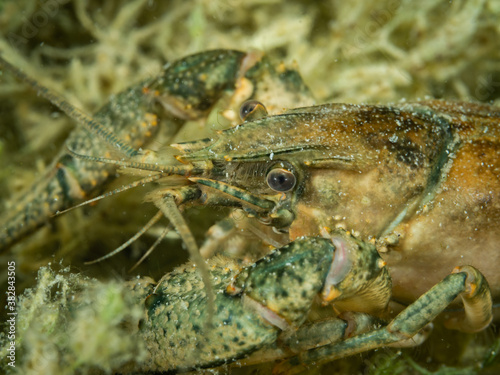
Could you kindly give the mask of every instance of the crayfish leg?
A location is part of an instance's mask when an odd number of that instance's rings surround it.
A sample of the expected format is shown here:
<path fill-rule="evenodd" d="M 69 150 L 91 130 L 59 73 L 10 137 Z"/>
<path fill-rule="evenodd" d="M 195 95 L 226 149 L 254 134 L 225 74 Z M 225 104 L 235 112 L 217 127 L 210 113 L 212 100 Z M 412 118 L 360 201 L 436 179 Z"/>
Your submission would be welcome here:
<path fill-rule="evenodd" d="M 459 267 L 414 302 L 392 320 L 388 326 L 350 338 L 339 343 L 328 345 L 302 353 L 277 365 L 272 373 L 279 374 L 285 373 L 291 374 L 300 369 L 304 365 L 314 363 L 319 364 L 374 349 L 403 342 L 406 343 L 423 329 L 439 315 L 456 297 L 461 296 L 465 307 L 465 315 L 464 319 L 448 322 L 450 327 L 467 332 L 476 332 L 485 328 L 489 325 L 492 319 L 492 300 L 488 284 L 480 272 L 471 266 Z"/>
<path fill-rule="evenodd" d="M 360 313 L 350 313 L 344 317 L 328 319 L 303 325 L 296 330 L 288 330 L 283 332 L 275 343 L 266 347 L 254 353 L 249 357 L 236 363 L 239 366 L 244 366 L 282 359 L 290 356 L 290 352 L 296 354 L 319 346 L 320 345 L 333 344 L 345 339 L 350 336 L 357 335 L 374 329 L 380 322 L 378 319 L 368 314 Z"/>
<path fill-rule="evenodd" d="M 162 198 L 154 202 L 157 206 L 170 221 L 181 237 L 190 255 L 191 259 L 197 267 L 205 287 L 207 296 L 207 304 L 208 318 L 207 323 L 209 326 L 215 311 L 215 295 L 209 271 L 204 259 L 201 255 L 195 239 L 180 211 L 173 195 L 167 194 Z"/>

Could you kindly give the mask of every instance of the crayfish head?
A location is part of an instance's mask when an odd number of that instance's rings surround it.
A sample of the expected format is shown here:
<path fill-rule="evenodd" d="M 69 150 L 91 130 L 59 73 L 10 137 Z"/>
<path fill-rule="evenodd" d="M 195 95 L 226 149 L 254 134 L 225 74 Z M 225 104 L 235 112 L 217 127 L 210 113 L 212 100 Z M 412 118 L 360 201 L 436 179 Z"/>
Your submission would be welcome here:
<path fill-rule="evenodd" d="M 261 224 L 275 228 L 280 231 L 287 230 L 295 218 L 293 210 L 299 188 L 299 176 L 291 163 L 280 161 L 225 161 L 217 160 L 212 162 L 212 168 L 204 173 L 187 176 L 187 180 L 200 190 L 200 198 L 198 203 L 204 206 L 233 207 L 238 208 L 245 212 L 248 217 L 254 217 Z M 195 166 L 199 162 L 192 162 Z"/>

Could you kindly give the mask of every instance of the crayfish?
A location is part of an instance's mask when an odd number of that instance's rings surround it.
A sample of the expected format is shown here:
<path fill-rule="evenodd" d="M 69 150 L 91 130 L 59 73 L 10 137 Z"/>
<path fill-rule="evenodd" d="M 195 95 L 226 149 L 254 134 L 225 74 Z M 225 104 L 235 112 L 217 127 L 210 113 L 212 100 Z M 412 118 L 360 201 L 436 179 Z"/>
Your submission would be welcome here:
<path fill-rule="evenodd" d="M 385 105 L 328 104 L 302 107 L 290 103 L 308 103 L 308 91 L 295 71 L 280 69 L 276 79 L 267 73 L 270 64 L 262 57 L 240 52 L 217 50 L 191 56 L 171 64 L 160 76 L 137 85 L 119 95 L 94 116 L 87 116 L 3 60 L 2 64 L 87 128 L 74 131 L 44 182 L 37 187 L 3 227 L 1 239 L 5 246 L 42 223 L 47 217 L 78 203 L 108 179 L 117 167 L 146 171 L 150 174 L 125 188 L 156 182 L 160 186 L 146 198 L 160 209 L 146 226 L 153 226 L 163 215 L 168 218 L 188 249 L 197 269 L 180 268 L 140 292 L 146 307 L 146 319 L 139 330 L 148 343 L 152 360 L 143 368 L 156 371 L 211 367 L 254 356 L 261 350 L 277 351 L 269 360 L 289 357 L 276 371 L 300 368 L 301 364 L 319 363 L 390 344 L 409 345 L 429 323 L 461 294 L 466 312 L 446 319 L 445 326 L 468 332 L 484 330 L 492 320 L 492 300 L 500 298 L 499 244 L 499 108 L 481 104 L 433 100 Z M 175 159 L 164 159 L 141 148 L 171 119 L 197 120 L 224 102 L 231 109 L 221 113 L 229 127 L 192 141 L 171 143 Z M 319 341 L 296 352 L 273 347 L 277 340 L 293 345 L 281 336 L 299 334 L 310 310 L 317 300 L 334 306 L 335 316 L 329 320 L 343 332 L 328 345 Z M 193 206 L 229 207 L 242 217 L 239 222 L 229 218 L 213 226 L 200 250 L 181 211 Z M 228 260 L 226 270 L 218 257 L 207 266 L 200 253 L 207 257 L 225 247 L 241 259 L 256 253 L 246 264 Z M 368 314 L 368 324 L 348 335 L 344 331 L 352 318 L 339 319 L 347 313 Z M 275 103 L 258 79 L 289 89 L 293 94 Z M 253 327 L 245 334 L 261 340 L 246 347 L 240 337 L 229 334 L 231 325 Z M 106 143 L 122 154 L 119 158 L 102 155 Z M 192 344 L 186 355 L 180 353 L 178 340 Z M 399 314 L 389 307 L 390 300 L 404 306 Z M 233 238 L 245 238 L 236 245 L 227 245 Z M 257 261 L 272 246 L 276 251 Z M 221 343 L 221 348 L 208 344 L 215 341 Z M 240 105 L 240 120 L 234 115 Z M 95 136 L 103 139 L 95 147 Z"/>

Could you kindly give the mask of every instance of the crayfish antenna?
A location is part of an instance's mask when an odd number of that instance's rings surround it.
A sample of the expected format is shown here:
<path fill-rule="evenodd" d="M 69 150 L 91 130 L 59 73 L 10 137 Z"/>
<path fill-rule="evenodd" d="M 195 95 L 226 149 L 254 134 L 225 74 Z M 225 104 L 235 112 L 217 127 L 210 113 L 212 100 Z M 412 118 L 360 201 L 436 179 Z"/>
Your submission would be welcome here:
<path fill-rule="evenodd" d="M 12 65 L 0 55 L 0 66 L 8 70 L 19 79 L 29 85 L 39 94 L 61 110 L 70 118 L 82 125 L 92 133 L 97 135 L 107 143 L 128 157 L 132 157 L 138 154 L 137 150 L 127 143 L 119 139 L 101 123 L 83 111 L 69 103 L 59 94 L 51 90 Z"/>
<path fill-rule="evenodd" d="M 170 221 L 173 226 L 175 227 L 187 248 L 190 255 L 191 259 L 197 267 L 206 290 L 207 300 L 207 311 L 208 315 L 207 324 L 207 328 L 211 326 L 212 321 L 215 311 L 215 295 L 211 280 L 210 274 L 207 266 L 203 258 L 200 253 L 194 237 L 189 228 L 177 205 L 173 196 L 171 195 L 167 195 L 162 198 L 155 201 L 155 203 Z"/>
<path fill-rule="evenodd" d="M 151 228 L 155 224 L 163 217 L 163 213 L 159 210 L 148 222 L 145 226 L 144 226 L 133 236 L 119 247 L 107 254 L 97 259 L 83 263 L 86 265 L 89 265 L 97 263 L 107 259 L 117 254 L 123 250 L 134 242 Z M 140 263 L 142 261 L 144 257 L 140 259 Z M 162 240 L 164 237 L 159 236 Z"/>
<path fill-rule="evenodd" d="M 152 176 L 149 176 L 140 180 L 135 181 L 129 184 L 125 185 L 113 190 L 76 205 L 69 208 L 61 211 L 57 211 L 52 217 L 58 216 L 73 210 L 90 204 L 110 196 L 112 196 L 127 190 L 158 180 L 165 176 L 160 173 Z"/>
<path fill-rule="evenodd" d="M 134 266 L 130 268 L 129 272 L 131 272 L 141 264 L 154 250 L 172 229 L 172 224 L 170 223 L 163 231 L 154 243 L 134 265 Z M 159 212 L 163 217 L 163 214 L 160 210 Z"/>

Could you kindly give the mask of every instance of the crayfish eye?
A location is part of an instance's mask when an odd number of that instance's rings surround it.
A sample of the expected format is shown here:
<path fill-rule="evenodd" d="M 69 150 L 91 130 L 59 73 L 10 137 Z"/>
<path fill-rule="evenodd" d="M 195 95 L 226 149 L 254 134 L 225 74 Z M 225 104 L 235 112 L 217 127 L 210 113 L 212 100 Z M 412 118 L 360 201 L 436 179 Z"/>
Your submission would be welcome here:
<path fill-rule="evenodd" d="M 267 116 L 268 114 L 267 110 L 264 105 L 260 102 L 255 100 L 250 100 L 243 103 L 240 108 L 240 118 L 244 121 L 251 121 L 259 119 Z"/>
<path fill-rule="evenodd" d="M 278 192 L 285 192 L 289 191 L 293 189 L 296 183 L 296 179 L 295 175 L 291 172 L 285 169 L 281 168 L 276 168 L 269 171 L 266 177 L 267 185 L 272 189 Z"/>

